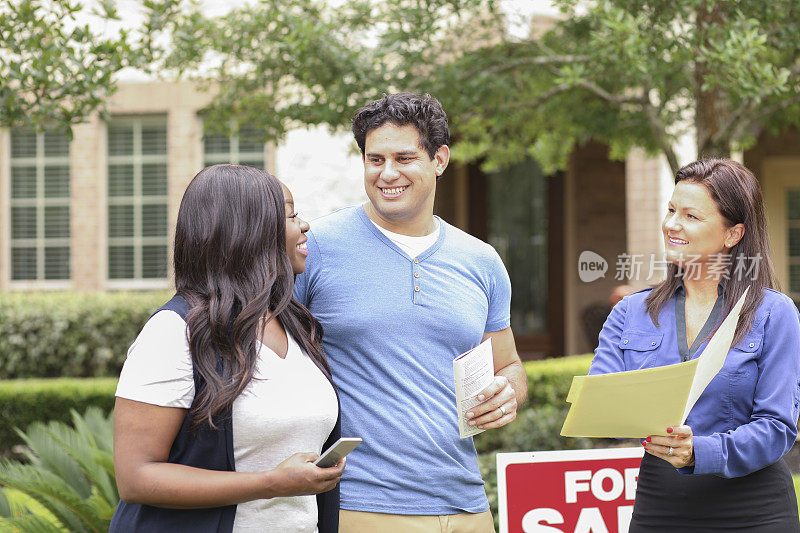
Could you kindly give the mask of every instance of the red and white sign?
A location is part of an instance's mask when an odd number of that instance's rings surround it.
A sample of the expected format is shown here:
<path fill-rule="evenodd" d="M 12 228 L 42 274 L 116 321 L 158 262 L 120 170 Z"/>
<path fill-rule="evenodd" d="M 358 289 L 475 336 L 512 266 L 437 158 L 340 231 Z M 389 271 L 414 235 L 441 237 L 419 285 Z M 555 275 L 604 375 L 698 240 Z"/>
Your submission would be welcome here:
<path fill-rule="evenodd" d="M 497 454 L 500 533 L 627 533 L 631 517 L 640 464 L 644 451 L 641 447 L 630 448 L 506 453 Z"/>

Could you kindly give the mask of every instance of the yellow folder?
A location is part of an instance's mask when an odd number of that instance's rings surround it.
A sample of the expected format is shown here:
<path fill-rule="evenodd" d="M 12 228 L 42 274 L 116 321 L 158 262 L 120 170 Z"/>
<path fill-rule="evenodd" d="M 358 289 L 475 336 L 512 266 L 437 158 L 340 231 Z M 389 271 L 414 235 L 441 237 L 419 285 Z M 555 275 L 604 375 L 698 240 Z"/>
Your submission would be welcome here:
<path fill-rule="evenodd" d="M 673 365 L 601 375 L 574 377 L 567 399 L 571 406 L 561 431 L 561 436 L 578 437 L 640 438 L 650 435 L 664 434 L 667 427 L 683 424 L 700 395 L 722 367 L 732 342 L 741 309 L 747 294 L 748 288 L 714 334 L 702 354 L 696 359 Z"/>

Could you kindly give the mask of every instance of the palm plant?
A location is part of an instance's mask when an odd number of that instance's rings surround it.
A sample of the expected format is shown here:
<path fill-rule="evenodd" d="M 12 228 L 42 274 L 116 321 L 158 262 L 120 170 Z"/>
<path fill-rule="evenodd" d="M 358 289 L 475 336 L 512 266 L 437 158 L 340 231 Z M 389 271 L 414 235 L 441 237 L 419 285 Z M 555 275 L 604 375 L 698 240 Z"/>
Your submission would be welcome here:
<path fill-rule="evenodd" d="M 106 416 L 100 409 L 92 407 L 82 416 L 72 410 L 73 428 L 61 422 L 34 423 L 24 432 L 16 430 L 25 443 L 26 463 L 8 460 L 0 460 L 0 524 L 0 530 L 20 532 L 55 532 L 98 533 L 108 531 L 110 521 L 119 498 L 113 468 L 113 443 L 111 415 Z"/>

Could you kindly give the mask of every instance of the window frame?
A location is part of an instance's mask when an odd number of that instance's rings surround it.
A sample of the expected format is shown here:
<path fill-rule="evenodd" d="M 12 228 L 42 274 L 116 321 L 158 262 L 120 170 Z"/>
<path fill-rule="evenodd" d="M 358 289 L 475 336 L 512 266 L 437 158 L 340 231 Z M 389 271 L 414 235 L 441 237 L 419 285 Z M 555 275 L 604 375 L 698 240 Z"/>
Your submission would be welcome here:
<path fill-rule="evenodd" d="M 18 132 L 31 133 L 29 128 L 11 128 L 7 130 L 8 153 L 8 180 L 6 192 L 6 211 L 8 218 L 5 249 L 8 251 L 7 278 L 8 287 L 13 290 L 69 290 L 73 284 L 72 254 L 73 250 L 71 221 L 72 215 L 72 171 L 71 158 L 72 142 L 67 138 L 68 147 L 65 155 L 45 155 L 45 134 L 59 132 L 49 129 L 33 132 L 35 136 L 35 154 L 31 157 L 13 157 L 13 137 Z M 45 249 L 50 247 L 66 247 L 68 251 L 68 277 L 59 279 L 45 279 Z M 13 248 L 32 247 L 36 249 L 36 279 L 14 279 L 13 264 Z M 45 169 L 49 166 L 65 166 L 68 170 L 68 194 L 62 197 L 52 198 L 45 198 Z M 15 238 L 13 234 L 13 211 L 14 207 L 34 207 L 36 211 L 36 238 Z M 14 167 L 32 167 L 36 170 L 36 195 L 32 198 L 13 198 L 13 176 Z M 45 207 L 67 207 L 69 229 L 67 237 L 45 237 Z"/>
<path fill-rule="evenodd" d="M 167 115 L 153 115 L 129 116 L 114 116 L 105 123 L 105 147 L 104 220 L 104 245 L 103 276 L 105 288 L 113 290 L 124 289 L 142 290 L 149 289 L 163 289 L 171 286 L 171 256 L 169 214 L 170 210 L 169 191 L 169 123 Z M 117 164 L 130 164 L 133 168 L 133 190 L 131 195 L 121 196 L 110 196 L 109 185 L 110 166 Z M 142 205 L 163 205 L 167 212 L 166 232 L 162 236 L 143 236 Z M 132 246 L 134 276 L 130 278 L 111 278 L 110 251 L 111 246 Z M 166 169 L 166 189 L 162 195 L 142 195 L 143 168 L 145 164 L 164 164 Z M 164 246 L 166 250 L 165 276 L 157 278 L 143 278 L 143 248 L 147 246 Z M 131 206 L 133 210 L 133 236 L 111 237 L 110 232 L 110 207 L 115 206 Z M 166 151 L 162 154 L 142 154 L 142 129 L 149 125 L 164 126 L 166 133 Z M 111 130 L 113 126 L 131 126 L 133 130 L 132 149 L 130 154 L 111 154 L 109 142 Z"/>
<path fill-rule="evenodd" d="M 202 159 L 204 168 L 216 164 L 243 164 L 242 161 L 247 161 L 254 157 L 259 157 L 261 161 L 261 166 L 256 168 L 266 169 L 267 163 L 267 142 L 260 143 L 261 151 L 240 151 L 240 136 L 238 131 L 226 137 L 229 142 L 229 147 L 228 151 L 222 152 L 206 152 L 206 141 L 207 137 L 204 135 L 201 140 Z M 213 135 L 216 137 L 224 137 L 224 135 Z"/>

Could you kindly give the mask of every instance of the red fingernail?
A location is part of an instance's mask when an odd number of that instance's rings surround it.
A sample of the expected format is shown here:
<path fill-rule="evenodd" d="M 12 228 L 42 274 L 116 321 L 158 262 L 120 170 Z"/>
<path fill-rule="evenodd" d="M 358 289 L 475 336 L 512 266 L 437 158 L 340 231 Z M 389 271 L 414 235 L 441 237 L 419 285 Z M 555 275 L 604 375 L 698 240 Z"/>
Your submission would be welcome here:
<path fill-rule="evenodd" d="M 668 428 L 666 429 L 667 433 L 671 433 L 673 432 L 673 428 L 669 427 L 671 428 Z"/>
<path fill-rule="evenodd" d="M 647 437 L 646 440 L 647 442 L 651 442 L 651 437 Z"/>
<path fill-rule="evenodd" d="M 646 447 L 646 443 L 647 445 L 646 441 L 642 441 L 641 444 Z"/>

